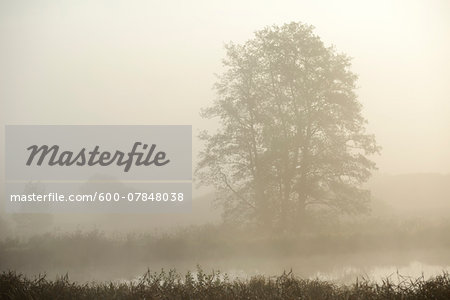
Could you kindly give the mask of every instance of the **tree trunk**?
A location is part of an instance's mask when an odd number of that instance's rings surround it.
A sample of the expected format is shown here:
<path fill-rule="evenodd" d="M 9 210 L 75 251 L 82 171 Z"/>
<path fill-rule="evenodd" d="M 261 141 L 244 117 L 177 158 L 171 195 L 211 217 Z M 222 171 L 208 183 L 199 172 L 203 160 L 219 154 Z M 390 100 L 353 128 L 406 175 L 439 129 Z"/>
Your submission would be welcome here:
<path fill-rule="evenodd" d="M 258 227 L 264 228 L 268 228 L 272 225 L 272 221 L 270 218 L 270 211 L 268 207 L 269 203 L 265 192 L 265 188 L 261 180 L 262 179 L 256 179 L 256 185 L 255 183 L 256 189 L 255 194 L 256 200 L 255 198 L 256 218 Z"/>

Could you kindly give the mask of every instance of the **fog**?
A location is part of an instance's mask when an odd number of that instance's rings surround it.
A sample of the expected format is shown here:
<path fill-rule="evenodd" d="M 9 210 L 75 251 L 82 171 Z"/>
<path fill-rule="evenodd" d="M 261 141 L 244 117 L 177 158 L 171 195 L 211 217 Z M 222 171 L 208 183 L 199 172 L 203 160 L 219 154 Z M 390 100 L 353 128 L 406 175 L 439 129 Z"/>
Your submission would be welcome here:
<path fill-rule="evenodd" d="M 4 145 L 5 125 L 22 124 L 92 124 L 184 124 L 193 126 L 193 167 L 199 163 L 199 153 L 206 146 L 197 136 L 203 130 L 215 131 L 220 126 L 217 118 L 205 119 L 200 116 L 201 109 L 212 105 L 218 94 L 212 87 L 224 70 L 222 62 L 226 55 L 224 45 L 230 42 L 241 44 L 254 37 L 253 33 L 268 26 L 297 22 L 310 24 L 326 46 L 334 45 L 335 49 L 352 57 L 351 71 L 358 75 L 356 94 L 362 106 L 362 116 L 368 121 L 367 132 L 374 135 L 382 151 L 369 157 L 378 167 L 365 185 L 371 192 L 370 213 L 356 216 L 321 216 L 310 224 L 311 230 L 297 239 L 290 235 L 277 237 L 252 229 L 235 228 L 222 221 L 223 208 L 213 201 L 217 193 L 213 186 L 198 186 L 194 183 L 193 213 L 149 215 L 68 215 L 24 216 L 0 215 L 0 270 L 13 269 L 30 274 L 46 272 L 52 275 L 69 273 L 77 280 L 132 280 L 150 268 L 195 269 L 196 264 L 242 276 L 262 273 L 269 275 L 291 269 L 306 277 L 349 279 L 366 274 L 386 276 L 397 268 L 415 276 L 424 270 L 432 275 L 450 268 L 448 231 L 450 206 L 450 69 L 450 3 L 446 1 L 380 1 L 372 2 L 331 1 L 134 1 L 96 1 L 56 2 L 0 1 L 0 74 L 1 166 L 5 166 Z M 3 171 L 1 175 L 3 198 L 5 175 Z M 16 256 L 17 248 L 28 258 Z M 118 262 L 127 252 L 132 255 Z"/>
<path fill-rule="evenodd" d="M 447 1 L 379 1 L 371 4 L 349 1 L 281 2 L 215 2 L 197 1 L 186 3 L 175 1 L 155 2 L 139 1 L 131 5 L 122 1 L 92 3 L 86 0 L 71 4 L 47 1 L 38 5 L 20 1 L 9 2 L 3 1 L 1 5 L 0 32 L 3 41 L 0 54 L 1 72 L 2 124 L 193 124 L 194 132 L 214 125 L 199 117 L 200 108 L 208 106 L 214 97 L 212 86 L 215 81 L 214 73 L 220 73 L 224 53 L 223 44 L 231 41 L 239 43 L 251 38 L 253 32 L 269 25 L 300 21 L 316 26 L 316 32 L 327 45 L 335 44 L 336 48 L 354 58 L 352 70 L 359 75 L 358 92 L 370 130 L 383 148 L 383 154 L 375 158 L 380 172 L 395 174 L 430 172 L 448 173 L 450 164 L 450 141 L 447 137 L 450 127 L 448 93 L 449 63 L 448 54 L 450 46 L 449 5 Z"/>

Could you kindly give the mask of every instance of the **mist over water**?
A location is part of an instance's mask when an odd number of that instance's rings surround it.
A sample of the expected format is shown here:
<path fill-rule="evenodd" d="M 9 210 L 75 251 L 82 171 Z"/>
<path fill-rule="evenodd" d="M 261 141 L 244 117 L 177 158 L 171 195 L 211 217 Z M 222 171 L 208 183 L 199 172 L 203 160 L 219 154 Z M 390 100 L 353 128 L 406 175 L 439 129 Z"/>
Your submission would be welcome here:
<path fill-rule="evenodd" d="M 423 175 L 379 176 L 368 184 L 374 184 L 373 193 L 378 196 L 383 192 L 385 197 L 373 199 L 371 215 L 348 218 L 339 221 L 328 215 L 328 222 L 297 234 L 275 235 L 254 231 L 244 231 L 222 225 L 220 210 L 211 206 L 213 194 L 208 193 L 201 197 L 194 198 L 192 214 L 135 215 L 57 215 L 41 217 L 36 215 L 23 217 L 28 223 L 40 225 L 32 227 L 18 217 L 7 216 L 2 218 L 6 229 L 2 243 L 1 269 L 15 269 L 30 275 L 46 272 L 51 279 L 69 272 L 71 279 L 82 282 L 94 280 L 126 281 L 139 278 L 149 269 L 153 271 L 174 268 L 179 272 L 196 271 L 198 264 L 204 271 L 219 270 L 232 278 L 247 278 L 257 275 L 274 276 L 292 270 L 294 274 L 303 278 L 316 278 L 343 283 L 353 283 L 356 278 L 365 278 L 379 282 L 387 277 L 395 282 L 400 276 L 421 277 L 429 278 L 449 269 L 450 263 L 448 230 L 450 226 L 445 213 L 449 209 L 445 193 L 449 176 Z M 411 212 L 403 212 L 403 203 L 417 197 L 419 181 L 424 185 L 420 189 L 427 193 L 434 193 L 436 201 L 423 201 L 424 205 Z M 436 193 L 438 178 L 445 184 L 441 184 L 442 194 Z M 397 201 L 388 201 L 391 192 Z M 418 180 L 411 184 L 411 176 Z M 395 189 L 389 190 L 393 180 Z M 414 189 L 406 188 L 414 185 Z"/>

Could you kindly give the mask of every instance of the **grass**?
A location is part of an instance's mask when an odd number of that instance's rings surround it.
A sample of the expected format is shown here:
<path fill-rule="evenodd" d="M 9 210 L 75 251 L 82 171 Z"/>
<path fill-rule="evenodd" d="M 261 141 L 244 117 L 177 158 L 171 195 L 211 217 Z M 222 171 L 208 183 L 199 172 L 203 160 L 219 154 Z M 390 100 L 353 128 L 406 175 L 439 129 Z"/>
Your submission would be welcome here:
<path fill-rule="evenodd" d="M 448 250 L 450 246 L 448 235 L 450 224 L 424 225 L 415 223 L 401 224 L 374 221 L 370 223 L 352 224 L 341 223 L 329 228 L 314 227 L 315 231 L 292 234 L 265 234 L 247 229 L 231 228 L 223 226 L 204 226 L 181 229 L 170 233 L 154 233 L 111 236 L 98 231 L 35 235 L 28 238 L 0 238 L 0 270 L 19 270 L 0 273 L 0 299 L 314 299 L 450 299 L 450 277 L 448 273 L 426 280 L 422 277 L 416 279 L 404 278 L 399 282 L 386 279 L 382 282 L 363 280 L 350 285 L 342 285 L 321 280 L 305 280 L 288 273 L 275 277 L 258 276 L 245 279 L 231 279 L 217 272 L 206 274 L 200 270 L 194 273 L 181 274 L 174 271 L 148 272 L 138 280 L 130 282 L 107 282 L 77 283 L 73 278 L 82 282 L 99 278 L 104 280 L 134 276 L 143 272 L 145 266 L 168 266 L 183 270 L 191 269 L 197 262 L 210 266 L 246 268 L 245 263 L 250 262 L 250 269 L 261 269 L 264 263 L 276 262 L 281 259 L 287 263 L 279 269 L 287 266 L 296 268 L 291 262 L 299 263 L 301 274 L 308 274 L 308 263 L 311 257 L 316 257 L 311 266 L 315 268 L 318 263 L 326 265 L 336 262 L 357 264 L 361 258 L 375 265 L 382 263 L 388 265 L 393 262 L 429 259 L 431 264 L 448 265 Z M 33 278 L 21 274 L 36 274 L 44 270 L 52 274 L 63 274 L 69 270 L 72 280 L 67 275 L 54 281 L 43 275 Z M 408 256 L 410 249 L 419 251 Z"/>
<path fill-rule="evenodd" d="M 246 280 L 229 280 L 227 276 L 215 271 L 207 275 L 199 268 L 195 275 L 189 272 L 182 276 L 175 271 L 148 272 L 138 280 L 132 282 L 118 283 L 93 283 L 79 284 L 70 281 L 67 275 L 54 281 L 48 280 L 44 274 L 32 279 L 11 271 L 0 273 L 0 299 L 310 299 L 314 300 L 329 299 L 362 299 L 366 300 L 375 299 L 450 299 L 450 276 L 447 272 L 426 281 L 423 277 L 414 280 L 406 278 L 395 284 L 386 279 L 381 283 L 376 283 L 365 280 L 356 282 L 352 285 L 337 285 L 329 282 L 317 280 L 307 280 L 298 278 L 291 273 L 284 273 L 280 276 L 267 278 L 259 275 Z"/>
<path fill-rule="evenodd" d="M 430 249 L 442 249 L 442 253 L 447 253 L 450 246 L 449 232 L 450 226 L 446 224 L 438 227 L 385 224 L 379 221 L 372 224 L 340 225 L 322 232 L 310 232 L 293 235 L 285 235 L 281 234 L 267 235 L 252 230 L 233 229 L 223 226 L 203 226 L 181 229 L 172 233 L 124 235 L 116 237 L 110 236 L 98 231 L 65 233 L 52 233 L 37 235 L 27 238 L 6 238 L 0 241 L 0 270 L 28 270 L 36 273 L 42 270 L 68 270 L 72 272 L 80 267 L 80 261 L 97 269 L 102 269 L 117 266 L 121 271 L 128 267 L 142 271 L 141 266 L 173 263 L 171 266 L 179 268 L 176 263 L 185 262 L 202 263 L 206 261 L 228 260 L 233 261 L 250 259 L 269 261 L 291 257 L 295 258 L 319 255 L 326 257 L 347 256 L 354 256 L 355 253 L 366 254 L 376 253 L 381 254 L 394 252 L 403 255 L 412 249 L 416 251 L 429 252 Z M 447 264 L 447 256 L 443 263 Z M 126 262 L 123 258 L 126 253 Z"/>

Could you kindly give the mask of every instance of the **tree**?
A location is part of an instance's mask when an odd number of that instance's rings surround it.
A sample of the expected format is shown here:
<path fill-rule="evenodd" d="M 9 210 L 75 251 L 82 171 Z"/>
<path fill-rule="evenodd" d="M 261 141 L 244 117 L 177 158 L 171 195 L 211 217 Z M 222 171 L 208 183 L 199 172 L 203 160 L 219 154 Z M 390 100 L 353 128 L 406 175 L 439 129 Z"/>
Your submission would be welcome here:
<path fill-rule="evenodd" d="M 201 184 L 214 185 L 218 190 L 218 199 L 224 208 L 226 218 L 284 228 L 300 225 L 309 210 L 315 207 L 326 208 L 348 213 L 360 213 L 368 210 L 369 192 L 360 187 L 369 178 L 375 164 L 367 157 L 379 151 L 373 136 L 365 133 L 366 120 L 361 116 L 361 106 L 354 91 L 357 76 L 350 71 L 350 60 L 346 55 L 338 53 L 333 47 L 325 47 L 320 38 L 313 33 L 313 27 L 299 23 L 290 23 L 280 27 L 273 26 L 257 32 L 253 38 L 241 45 L 231 43 L 226 46 L 226 57 L 223 61 L 225 71 L 219 76 L 215 88 L 217 96 L 212 106 L 202 111 L 203 117 L 211 118 L 216 117 L 220 120 L 220 129 L 215 133 L 202 132 L 200 137 L 205 143 L 196 173 Z"/>

